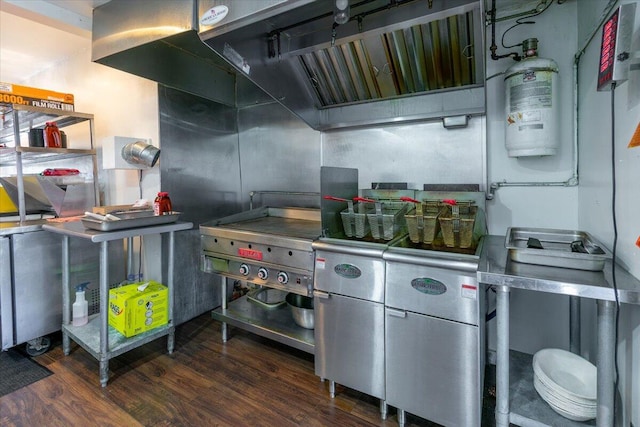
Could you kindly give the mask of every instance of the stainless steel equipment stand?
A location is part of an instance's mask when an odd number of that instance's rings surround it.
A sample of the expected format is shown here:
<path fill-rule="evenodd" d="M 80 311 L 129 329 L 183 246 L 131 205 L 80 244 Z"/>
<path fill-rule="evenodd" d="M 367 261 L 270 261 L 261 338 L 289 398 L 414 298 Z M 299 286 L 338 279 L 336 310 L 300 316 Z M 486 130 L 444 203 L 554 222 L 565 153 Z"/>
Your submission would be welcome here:
<path fill-rule="evenodd" d="M 168 337 L 167 347 L 169 355 L 173 352 L 174 346 L 173 302 L 174 256 L 175 231 L 191 229 L 193 225 L 187 222 L 179 222 L 165 225 L 126 229 L 109 232 L 103 232 L 85 229 L 80 221 L 74 222 L 42 225 L 44 230 L 63 235 L 62 262 L 62 304 L 63 322 L 62 326 L 63 342 L 63 351 L 65 355 L 70 355 L 70 340 L 72 339 L 100 362 L 100 382 L 102 387 L 106 387 L 108 380 L 109 360 L 130 350 L 164 336 Z M 108 242 L 145 235 L 169 233 L 169 245 L 167 257 L 168 265 L 168 324 L 129 338 L 127 338 L 108 326 L 108 310 L 109 286 L 108 269 L 109 265 L 108 254 Z M 71 323 L 69 284 L 70 260 L 69 247 L 70 237 L 83 238 L 100 245 L 100 313 L 90 316 L 88 324 L 74 327 Z"/>
<path fill-rule="evenodd" d="M 614 340 L 615 335 L 614 324 L 615 303 L 611 301 L 597 300 L 598 309 L 597 382 L 597 394 L 598 398 L 596 422 L 597 427 L 613 427 L 614 371 L 613 349 L 616 344 Z M 508 286 L 496 286 L 497 296 L 497 352 L 496 375 L 496 407 L 495 411 L 496 427 L 509 427 L 510 423 L 525 426 L 530 424 L 529 419 L 510 412 L 509 404 L 510 400 L 509 395 L 509 300 L 510 290 Z M 576 346 L 570 344 L 572 349 Z"/>
<path fill-rule="evenodd" d="M 485 250 L 478 274 L 479 283 L 495 286 L 497 294 L 496 312 L 497 322 L 496 405 L 495 414 L 497 427 L 507 427 L 511 424 L 523 426 L 556 425 L 583 425 L 550 412 L 551 410 L 543 401 L 541 407 L 547 411 L 547 420 L 543 423 L 531 416 L 527 416 L 517 413 L 518 408 L 511 408 L 512 397 L 510 393 L 511 380 L 520 381 L 516 378 L 510 378 L 509 325 L 509 301 L 510 289 L 514 288 L 566 295 L 577 298 L 587 298 L 597 300 L 597 397 L 596 426 L 601 427 L 613 427 L 613 413 L 615 394 L 614 383 L 615 361 L 615 312 L 616 304 L 611 283 L 612 269 L 616 268 L 616 273 L 619 303 L 640 304 L 640 282 L 622 268 L 608 261 L 603 272 L 585 271 L 538 266 L 529 266 L 518 264 L 518 273 L 510 269 L 503 236 L 489 236 L 485 241 Z M 579 319 L 574 318 L 579 314 L 575 300 L 571 300 L 572 320 L 571 318 L 572 339 L 579 335 L 579 328 L 575 329 Z M 570 349 L 579 348 L 575 342 L 570 342 Z M 532 386 L 519 382 L 518 387 Z M 555 417 L 553 421 L 549 421 L 549 417 Z"/>

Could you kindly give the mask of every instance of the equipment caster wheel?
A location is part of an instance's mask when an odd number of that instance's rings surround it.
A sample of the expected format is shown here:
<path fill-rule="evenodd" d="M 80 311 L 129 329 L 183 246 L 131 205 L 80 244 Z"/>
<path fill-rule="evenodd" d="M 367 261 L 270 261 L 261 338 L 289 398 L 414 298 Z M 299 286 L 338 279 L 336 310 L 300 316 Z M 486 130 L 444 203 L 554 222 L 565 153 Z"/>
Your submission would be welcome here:
<path fill-rule="evenodd" d="M 48 351 L 51 345 L 51 341 L 50 338 L 45 336 L 46 337 L 41 337 L 28 341 L 25 345 L 25 350 L 28 355 L 32 357 L 38 356 L 43 354 Z"/>

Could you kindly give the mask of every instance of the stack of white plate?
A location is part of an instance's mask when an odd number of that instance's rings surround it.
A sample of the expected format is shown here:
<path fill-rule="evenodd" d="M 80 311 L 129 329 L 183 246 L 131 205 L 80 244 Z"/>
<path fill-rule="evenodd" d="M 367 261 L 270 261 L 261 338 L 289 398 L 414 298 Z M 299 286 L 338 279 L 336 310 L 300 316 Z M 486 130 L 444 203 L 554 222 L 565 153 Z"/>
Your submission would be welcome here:
<path fill-rule="evenodd" d="M 596 417 L 597 395 L 597 368 L 582 357 L 561 349 L 544 349 L 537 352 L 533 357 L 534 380 L 534 386 L 539 395 L 559 414 L 569 419 L 577 421 L 586 421 Z"/>

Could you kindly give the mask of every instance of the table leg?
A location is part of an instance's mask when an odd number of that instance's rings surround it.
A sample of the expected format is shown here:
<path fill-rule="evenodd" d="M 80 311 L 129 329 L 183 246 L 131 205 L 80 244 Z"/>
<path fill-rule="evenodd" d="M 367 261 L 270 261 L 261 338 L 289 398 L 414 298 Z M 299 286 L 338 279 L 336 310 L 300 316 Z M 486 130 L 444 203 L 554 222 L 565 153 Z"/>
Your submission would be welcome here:
<path fill-rule="evenodd" d="M 571 296 L 570 299 L 570 351 L 575 354 L 580 355 L 581 347 L 580 324 L 581 312 L 580 301 L 580 297 L 575 296 Z"/>
<path fill-rule="evenodd" d="M 108 377 L 108 351 L 109 347 L 108 340 L 108 295 L 109 291 L 108 280 L 108 241 L 100 242 L 100 329 L 100 381 L 103 388 L 107 385 Z"/>
<path fill-rule="evenodd" d="M 175 232 L 172 231 L 168 233 L 169 235 L 168 260 L 168 276 L 167 280 L 168 290 L 168 320 L 171 326 L 168 331 L 167 344 L 167 348 L 168 354 L 172 354 L 175 346 L 175 334 L 174 303 L 175 292 L 174 285 L 174 270 L 175 266 L 174 262 L 175 248 Z"/>
<path fill-rule="evenodd" d="M 397 413 L 398 423 L 399 427 L 403 427 L 405 426 L 406 418 L 406 414 L 405 410 L 401 409 L 398 408 Z"/>
<path fill-rule="evenodd" d="M 62 253 L 62 322 L 65 326 L 70 324 L 70 259 L 69 248 L 70 240 L 69 236 L 63 236 Z M 64 355 L 70 355 L 70 338 L 63 327 L 62 330 L 62 346 Z"/>
<path fill-rule="evenodd" d="M 596 425 L 599 427 L 609 427 L 613 426 L 613 414 L 614 402 L 616 390 L 614 390 L 614 349 L 617 344 L 615 341 L 615 302 L 602 300 L 597 300 L 598 337 L 597 350 L 598 354 L 597 359 L 597 408 Z"/>
<path fill-rule="evenodd" d="M 388 406 L 385 400 L 384 399 L 380 399 L 380 408 L 381 418 L 382 420 L 386 420 L 388 413 Z"/>
<path fill-rule="evenodd" d="M 221 280 L 221 305 L 223 312 L 227 310 L 227 298 L 226 283 L 226 279 L 224 276 L 220 276 Z M 228 326 L 226 322 L 222 322 L 221 327 L 222 343 L 226 343 L 228 339 Z"/>
<path fill-rule="evenodd" d="M 510 384 L 509 375 L 509 305 L 510 288 L 506 286 L 496 286 L 497 297 L 496 306 L 497 333 L 496 370 L 496 407 L 495 411 L 496 423 L 496 427 L 509 427 L 510 408 L 509 407 L 510 403 L 509 388 Z"/>
<path fill-rule="evenodd" d="M 175 348 L 175 327 L 171 326 L 169 330 L 167 338 L 167 350 L 168 354 L 172 354 Z"/>
<path fill-rule="evenodd" d="M 109 360 L 107 356 L 105 355 L 101 355 L 99 364 L 100 376 L 100 382 L 102 387 L 106 387 L 107 385 L 109 373 Z"/>
<path fill-rule="evenodd" d="M 127 280 L 132 282 L 140 279 L 135 277 L 134 268 L 134 246 L 133 248 L 134 238 L 129 236 L 127 239 Z"/>

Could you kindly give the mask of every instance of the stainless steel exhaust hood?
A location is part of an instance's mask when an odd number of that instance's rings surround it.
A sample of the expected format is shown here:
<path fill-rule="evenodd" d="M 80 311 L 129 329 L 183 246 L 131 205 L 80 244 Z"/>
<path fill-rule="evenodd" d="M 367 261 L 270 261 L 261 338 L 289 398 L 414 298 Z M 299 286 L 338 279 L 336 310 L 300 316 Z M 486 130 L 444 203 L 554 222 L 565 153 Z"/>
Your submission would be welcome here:
<path fill-rule="evenodd" d="M 315 129 L 320 130 L 463 115 L 484 114 L 482 1 L 463 0 L 350 0 L 351 20 L 342 26 L 333 23 L 333 0 L 190 0 L 155 3 L 144 0 L 113 0 L 94 10 L 94 32 L 93 57 L 95 61 L 156 80 L 161 83 L 217 101 L 221 96 L 219 90 L 234 90 L 227 77 L 230 69 L 248 79 Z M 204 18 L 213 11 L 227 13 L 221 21 L 208 27 Z M 196 28 L 203 43 L 199 46 L 193 41 Z M 170 55 L 171 61 L 164 65 L 156 59 Z"/>
<path fill-rule="evenodd" d="M 156 0 L 113 0 L 93 10 L 92 51 L 92 60 L 99 63 L 158 82 L 171 87 L 228 105 L 235 106 L 235 70 L 203 43 L 198 36 L 197 13 L 197 0 L 177 0 L 160 2 Z"/>

